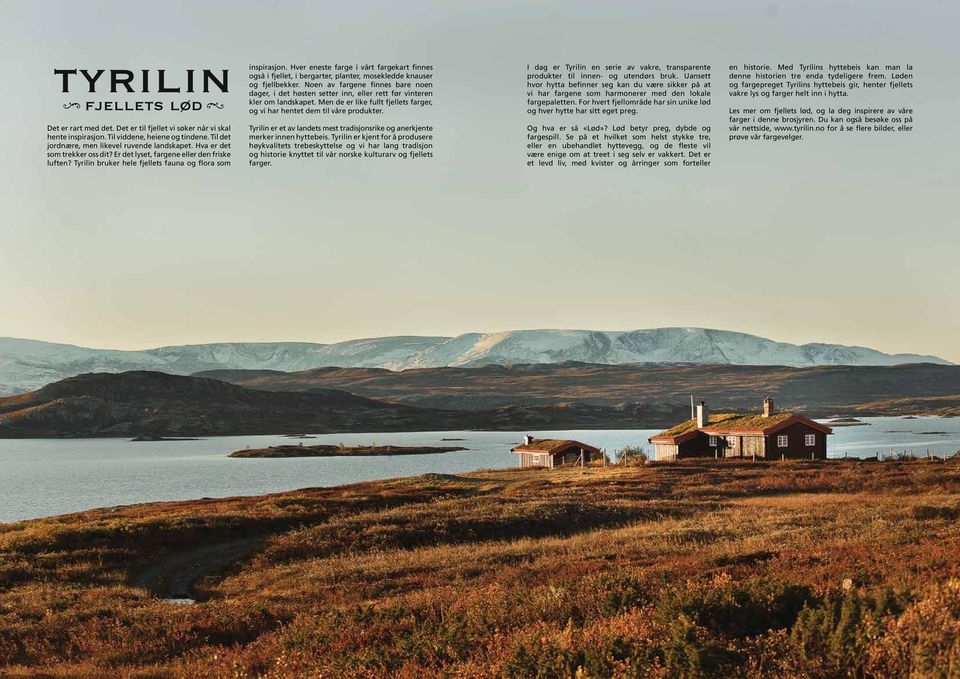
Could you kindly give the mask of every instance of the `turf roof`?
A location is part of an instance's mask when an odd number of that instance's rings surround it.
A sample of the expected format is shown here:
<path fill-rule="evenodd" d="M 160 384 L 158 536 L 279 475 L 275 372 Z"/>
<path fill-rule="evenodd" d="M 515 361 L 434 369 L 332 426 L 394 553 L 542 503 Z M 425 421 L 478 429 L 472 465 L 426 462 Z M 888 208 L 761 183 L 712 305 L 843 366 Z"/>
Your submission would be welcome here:
<path fill-rule="evenodd" d="M 696 419 L 690 419 L 658 434 L 655 436 L 674 437 L 698 430 Z M 708 418 L 708 426 L 721 424 L 742 417 L 739 414 L 710 414 Z"/>
<path fill-rule="evenodd" d="M 781 412 L 765 417 L 761 414 L 739 416 L 735 416 L 731 419 L 715 425 L 711 420 L 703 431 L 710 431 L 714 429 L 726 431 L 762 431 L 778 425 L 792 418 L 796 417 L 796 414 L 791 412 Z"/>
<path fill-rule="evenodd" d="M 592 449 L 592 447 L 574 440 L 564 439 L 535 439 L 530 443 L 517 446 L 512 449 L 515 452 L 536 452 L 551 453 L 558 452 L 564 448 L 574 444 L 578 446 L 583 446 Z"/>
<path fill-rule="evenodd" d="M 707 425 L 701 429 L 706 432 L 753 432 L 764 431 L 777 426 L 797 416 L 794 412 L 779 412 L 766 417 L 761 414 L 744 415 L 728 413 L 709 415 Z M 696 419 L 690 419 L 651 438 L 675 438 L 694 432 L 698 430 Z"/>

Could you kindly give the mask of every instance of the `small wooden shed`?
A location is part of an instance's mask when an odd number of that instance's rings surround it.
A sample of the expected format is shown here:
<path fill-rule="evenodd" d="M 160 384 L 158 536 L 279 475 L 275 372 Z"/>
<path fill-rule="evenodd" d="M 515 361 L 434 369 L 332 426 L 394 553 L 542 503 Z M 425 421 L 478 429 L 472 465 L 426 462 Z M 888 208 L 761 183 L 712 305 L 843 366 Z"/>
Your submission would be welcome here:
<path fill-rule="evenodd" d="M 510 451 L 519 455 L 520 467 L 542 467 L 551 468 L 563 466 L 586 464 L 599 459 L 602 454 L 600 449 L 575 440 L 553 439 L 536 439 L 527 435 L 523 444 L 514 447 Z"/>

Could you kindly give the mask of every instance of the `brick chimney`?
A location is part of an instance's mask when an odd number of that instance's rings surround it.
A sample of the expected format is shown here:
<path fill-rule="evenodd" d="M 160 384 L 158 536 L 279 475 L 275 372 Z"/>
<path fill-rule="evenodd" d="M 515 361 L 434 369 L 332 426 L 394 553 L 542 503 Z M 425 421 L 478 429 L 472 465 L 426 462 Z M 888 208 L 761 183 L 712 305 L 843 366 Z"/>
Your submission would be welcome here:
<path fill-rule="evenodd" d="M 708 409 L 705 402 L 701 401 L 697 406 L 696 411 L 697 428 L 703 428 L 708 424 L 709 420 Z"/>
<path fill-rule="evenodd" d="M 769 397 L 766 397 L 763 402 L 763 417 L 769 417 L 775 413 L 775 407 L 773 399 Z"/>

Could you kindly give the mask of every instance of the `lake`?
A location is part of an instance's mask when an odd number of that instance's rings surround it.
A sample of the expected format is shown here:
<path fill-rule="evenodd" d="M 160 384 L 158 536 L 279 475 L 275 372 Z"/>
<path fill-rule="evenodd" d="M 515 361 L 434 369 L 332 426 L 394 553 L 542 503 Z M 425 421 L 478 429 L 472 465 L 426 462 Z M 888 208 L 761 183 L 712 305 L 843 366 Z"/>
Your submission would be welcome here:
<path fill-rule="evenodd" d="M 304 441 L 304 445 L 323 443 L 464 446 L 469 450 L 442 454 L 381 457 L 255 459 L 228 458 L 227 454 L 236 450 L 295 442 L 282 436 L 215 437 L 196 441 L 132 442 L 127 439 L 48 439 L 0 440 L 0 523 L 72 512 L 98 507 L 157 501 L 261 494 L 307 487 L 328 486 L 427 473 L 454 473 L 514 466 L 517 458 L 508 450 L 528 432 L 467 432 L 352 433 L 323 435 Z M 946 456 L 960 450 L 960 418 L 863 418 L 868 426 L 836 427 L 828 445 L 830 457 L 858 457 L 905 452 Z M 651 450 L 646 439 L 658 430 L 529 431 L 537 437 L 572 438 L 612 451 L 628 445 Z"/>

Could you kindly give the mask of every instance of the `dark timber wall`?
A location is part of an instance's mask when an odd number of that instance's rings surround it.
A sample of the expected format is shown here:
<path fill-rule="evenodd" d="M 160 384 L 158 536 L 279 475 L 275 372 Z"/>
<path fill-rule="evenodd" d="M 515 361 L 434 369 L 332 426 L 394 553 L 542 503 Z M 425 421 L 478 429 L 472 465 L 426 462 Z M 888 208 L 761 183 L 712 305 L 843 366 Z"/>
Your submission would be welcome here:
<path fill-rule="evenodd" d="M 827 435 L 802 423 L 796 423 L 765 437 L 766 455 L 767 459 L 780 459 L 784 457 L 790 459 L 825 459 L 827 454 Z M 778 436 L 787 435 L 787 446 L 783 449 L 777 445 Z M 814 434 L 816 443 L 812 446 L 805 445 L 805 438 L 806 434 Z"/>

